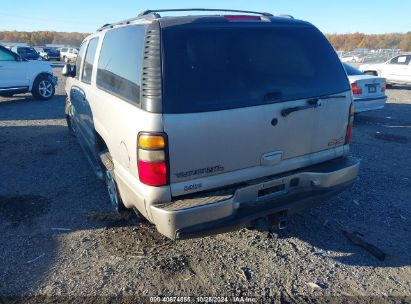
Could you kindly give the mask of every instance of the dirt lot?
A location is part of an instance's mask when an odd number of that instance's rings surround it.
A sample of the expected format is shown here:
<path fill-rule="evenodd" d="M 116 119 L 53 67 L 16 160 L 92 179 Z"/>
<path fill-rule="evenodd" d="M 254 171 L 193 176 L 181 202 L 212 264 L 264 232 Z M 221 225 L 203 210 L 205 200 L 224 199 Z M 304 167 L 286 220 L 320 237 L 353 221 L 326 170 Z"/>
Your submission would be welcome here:
<path fill-rule="evenodd" d="M 245 230 L 201 239 L 172 242 L 159 235 L 153 226 L 140 222 L 132 213 L 112 214 L 104 184 L 96 179 L 77 142 L 68 135 L 64 115 L 63 80 L 60 76 L 57 96 L 49 102 L 33 101 L 30 95 L 0 100 L 0 303 L 13 303 L 18 299 L 33 303 L 51 300 L 48 296 L 53 296 L 54 300 L 72 302 L 127 302 L 134 303 L 149 302 L 148 296 L 191 296 L 191 301 L 196 301 L 196 296 L 227 296 L 230 302 L 234 300 L 233 296 L 249 296 L 260 302 L 295 302 L 338 301 L 342 302 L 411 301 L 411 88 L 398 87 L 388 90 L 389 102 L 385 109 L 356 116 L 351 153 L 362 161 L 359 180 L 351 189 L 328 201 L 319 207 L 293 217 L 287 229 L 274 233 Z M 369 242 L 386 253 L 386 259 L 381 261 L 346 238 L 342 230 L 358 231 Z"/>

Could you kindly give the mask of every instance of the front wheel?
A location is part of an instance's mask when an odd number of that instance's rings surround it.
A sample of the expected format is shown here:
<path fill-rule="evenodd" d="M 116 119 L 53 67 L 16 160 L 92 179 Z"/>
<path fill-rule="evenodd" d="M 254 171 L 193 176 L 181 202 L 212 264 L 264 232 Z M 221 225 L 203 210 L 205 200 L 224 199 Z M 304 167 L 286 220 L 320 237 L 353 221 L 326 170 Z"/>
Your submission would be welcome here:
<path fill-rule="evenodd" d="M 42 100 L 48 100 L 52 98 L 54 96 L 55 92 L 55 86 L 54 84 L 48 75 L 42 74 L 44 75 L 39 75 L 33 83 L 32 94 L 35 99 Z"/>

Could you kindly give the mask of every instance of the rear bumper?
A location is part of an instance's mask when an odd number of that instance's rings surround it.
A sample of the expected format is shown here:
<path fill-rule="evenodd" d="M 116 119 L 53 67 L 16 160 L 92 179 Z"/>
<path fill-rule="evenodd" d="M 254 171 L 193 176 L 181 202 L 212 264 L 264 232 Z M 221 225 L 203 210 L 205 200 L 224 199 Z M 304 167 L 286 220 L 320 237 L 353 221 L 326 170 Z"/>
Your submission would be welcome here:
<path fill-rule="evenodd" d="M 358 113 L 366 111 L 375 110 L 384 108 L 385 104 L 387 100 L 387 96 L 382 96 L 384 97 L 374 98 L 358 99 L 354 99 L 354 100 L 355 113 Z"/>
<path fill-rule="evenodd" d="M 153 220 L 159 232 L 172 239 L 182 239 L 206 236 L 236 230 L 250 225 L 250 223 L 258 219 L 275 213 L 284 212 L 290 215 L 296 212 L 316 205 L 327 198 L 349 187 L 355 180 L 358 174 L 359 166 L 359 161 L 349 157 L 332 160 L 318 165 L 305 168 L 284 174 L 257 180 L 232 188 L 232 193 L 221 195 L 222 190 L 218 192 L 220 195 L 207 196 L 199 206 L 199 199 L 187 197 L 186 202 L 194 202 L 191 207 L 182 200 L 178 200 L 178 208 L 173 208 L 173 203 L 161 205 L 151 205 Z M 214 203 L 211 198 L 217 198 Z"/>

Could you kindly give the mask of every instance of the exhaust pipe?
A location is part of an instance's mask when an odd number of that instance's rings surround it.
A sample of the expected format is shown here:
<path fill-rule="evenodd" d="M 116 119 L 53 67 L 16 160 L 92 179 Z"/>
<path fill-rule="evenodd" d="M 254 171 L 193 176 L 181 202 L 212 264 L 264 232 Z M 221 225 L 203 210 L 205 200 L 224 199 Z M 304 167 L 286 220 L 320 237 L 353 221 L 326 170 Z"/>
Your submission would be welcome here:
<path fill-rule="evenodd" d="M 268 219 L 271 224 L 271 226 L 275 227 L 279 230 L 283 230 L 287 228 L 287 222 L 288 224 L 287 215 L 287 211 L 281 211 L 281 212 L 273 214 L 268 216 Z"/>
<path fill-rule="evenodd" d="M 283 230 L 287 228 L 287 220 L 285 219 L 281 219 L 283 220 L 279 220 L 278 223 L 278 228 L 279 230 Z"/>
<path fill-rule="evenodd" d="M 273 214 L 266 217 L 262 217 L 255 220 L 252 224 L 252 225 L 256 230 L 261 231 L 268 231 L 274 228 L 274 229 L 283 230 L 287 228 L 287 211 L 277 213 Z"/>

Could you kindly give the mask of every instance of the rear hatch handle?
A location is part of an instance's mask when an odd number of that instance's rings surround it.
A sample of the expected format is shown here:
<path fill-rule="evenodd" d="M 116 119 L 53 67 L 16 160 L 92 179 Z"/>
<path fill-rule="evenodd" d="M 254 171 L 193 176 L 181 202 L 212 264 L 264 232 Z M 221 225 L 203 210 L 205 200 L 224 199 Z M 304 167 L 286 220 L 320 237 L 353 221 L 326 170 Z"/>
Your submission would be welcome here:
<path fill-rule="evenodd" d="M 300 106 L 294 107 L 286 108 L 281 111 L 281 115 L 284 117 L 285 117 L 294 112 L 312 108 L 316 108 L 320 106 L 321 104 L 320 99 L 318 98 L 313 98 L 315 99 L 311 99 L 307 100 L 307 105 Z"/>

